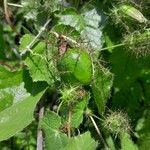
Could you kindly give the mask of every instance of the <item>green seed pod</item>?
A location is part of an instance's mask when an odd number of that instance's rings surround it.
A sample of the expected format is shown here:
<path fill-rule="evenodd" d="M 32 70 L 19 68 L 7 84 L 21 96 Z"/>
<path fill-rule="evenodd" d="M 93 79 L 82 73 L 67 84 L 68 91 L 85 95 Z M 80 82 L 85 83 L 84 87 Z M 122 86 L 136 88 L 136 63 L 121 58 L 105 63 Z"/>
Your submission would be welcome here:
<path fill-rule="evenodd" d="M 71 48 L 73 49 L 68 49 L 62 57 L 58 63 L 58 70 L 60 71 L 62 79 L 66 82 L 73 84 L 74 83 L 80 83 L 84 85 L 85 85 L 89 84 L 92 78 L 93 72 L 92 62 L 90 57 L 88 53 L 85 50 L 77 48 Z"/>
<path fill-rule="evenodd" d="M 127 115 L 121 112 L 109 112 L 111 113 L 107 115 L 105 119 L 103 124 L 104 126 L 107 130 L 115 135 L 117 135 L 123 132 L 127 133 L 131 130 L 129 122 Z"/>
<path fill-rule="evenodd" d="M 136 54 L 137 57 L 150 55 L 150 29 L 147 29 L 149 30 L 145 30 L 142 34 L 141 32 L 136 32 L 130 35 L 127 35 L 125 38 L 124 42 L 128 47 L 132 53 Z"/>
<path fill-rule="evenodd" d="M 148 21 L 139 10 L 132 6 L 128 5 L 120 5 L 119 7 L 114 9 L 114 13 L 117 18 L 118 16 L 123 19 L 124 18 L 129 19 L 127 20 L 131 20 L 138 21 L 140 23 L 144 23 Z"/>

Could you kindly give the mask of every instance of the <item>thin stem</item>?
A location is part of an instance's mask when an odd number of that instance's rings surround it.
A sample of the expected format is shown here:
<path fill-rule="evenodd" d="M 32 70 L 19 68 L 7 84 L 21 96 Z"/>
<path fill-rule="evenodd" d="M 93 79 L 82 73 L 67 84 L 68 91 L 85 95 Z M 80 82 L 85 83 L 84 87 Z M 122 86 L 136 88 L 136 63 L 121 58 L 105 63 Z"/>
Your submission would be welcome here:
<path fill-rule="evenodd" d="M 68 135 L 69 139 L 71 136 L 71 120 L 72 114 L 71 110 L 69 110 L 68 123 Z"/>
<path fill-rule="evenodd" d="M 102 119 L 97 116 L 93 114 L 90 115 L 92 116 L 99 120 L 99 121 L 103 121 L 103 119 Z"/>
<path fill-rule="evenodd" d="M 40 129 L 38 129 L 37 138 L 37 146 L 36 150 L 43 150 L 43 139 L 42 130 Z M 41 109 L 40 107 L 39 116 L 39 121 L 42 117 L 43 119 L 44 111 L 44 107 L 42 107 Z"/>
<path fill-rule="evenodd" d="M 47 20 L 47 21 L 44 25 L 40 30 L 39 32 L 35 37 L 29 44 L 26 48 L 20 55 L 23 56 L 25 54 L 26 54 L 27 51 L 30 51 L 31 53 L 31 49 L 33 45 L 34 45 L 36 41 L 41 35 L 46 28 L 49 23 L 50 23 L 51 19 Z"/>
<path fill-rule="evenodd" d="M 11 3 L 7 3 L 7 5 L 16 7 L 23 8 L 23 5 Z"/>
<path fill-rule="evenodd" d="M 57 115 L 58 115 L 61 107 L 63 103 L 63 102 L 62 100 L 57 109 Z"/>
<path fill-rule="evenodd" d="M 11 24 L 10 15 L 9 10 L 8 12 L 7 0 L 4 0 L 4 9 L 5 17 L 8 23 Z"/>
<path fill-rule="evenodd" d="M 127 43 L 120 43 L 122 44 L 118 44 L 113 46 L 107 47 L 100 49 L 100 51 L 106 50 L 110 48 L 113 48 L 120 47 L 126 44 Z"/>
<path fill-rule="evenodd" d="M 92 116 L 89 116 L 91 120 L 91 121 L 93 124 L 101 140 L 105 147 L 108 147 L 107 144 L 103 138 L 101 133 L 95 121 Z"/>

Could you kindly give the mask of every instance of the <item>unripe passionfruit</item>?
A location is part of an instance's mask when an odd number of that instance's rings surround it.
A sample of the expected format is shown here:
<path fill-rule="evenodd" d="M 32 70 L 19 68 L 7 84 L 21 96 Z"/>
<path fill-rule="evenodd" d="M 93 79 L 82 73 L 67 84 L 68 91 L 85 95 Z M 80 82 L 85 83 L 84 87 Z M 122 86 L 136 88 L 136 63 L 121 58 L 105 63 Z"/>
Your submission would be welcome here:
<path fill-rule="evenodd" d="M 85 50 L 78 48 L 72 48 L 67 50 L 58 63 L 58 70 L 60 71 L 62 79 L 66 82 L 73 84 L 76 83 L 80 83 L 84 85 L 87 85 L 91 81 L 93 72 L 92 63 L 90 56 Z"/>

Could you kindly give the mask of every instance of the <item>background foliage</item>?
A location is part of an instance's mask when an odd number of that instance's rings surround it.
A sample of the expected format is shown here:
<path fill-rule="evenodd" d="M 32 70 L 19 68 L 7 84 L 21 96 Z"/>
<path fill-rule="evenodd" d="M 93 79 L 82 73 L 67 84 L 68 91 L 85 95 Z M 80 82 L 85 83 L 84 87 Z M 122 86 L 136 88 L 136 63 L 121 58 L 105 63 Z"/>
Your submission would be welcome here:
<path fill-rule="evenodd" d="M 137 1 L 131 0 L 70 0 L 9 0 L 0 1 L 0 101 L 0 150 L 31 150 L 43 148 L 49 150 L 85 150 L 106 149 L 115 150 L 119 149 L 126 150 L 148 150 L 150 146 L 150 60 L 150 24 L 149 20 L 150 16 L 150 4 L 148 0 Z M 73 48 L 77 49 L 74 53 L 83 59 L 79 60 L 66 53 Z M 59 62 L 63 67 L 61 71 L 59 66 Z M 84 79 L 88 76 L 88 80 Z M 67 71 L 71 72 L 69 75 Z"/>

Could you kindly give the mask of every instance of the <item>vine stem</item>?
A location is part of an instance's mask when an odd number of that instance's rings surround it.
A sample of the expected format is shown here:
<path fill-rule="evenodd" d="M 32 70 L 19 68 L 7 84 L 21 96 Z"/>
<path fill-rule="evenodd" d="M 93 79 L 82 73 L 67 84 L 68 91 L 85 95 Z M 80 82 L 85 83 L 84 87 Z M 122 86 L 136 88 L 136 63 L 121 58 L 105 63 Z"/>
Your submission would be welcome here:
<path fill-rule="evenodd" d="M 50 22 L 52 20 L 51 19 L 47 20 L 47 21 L 43 26 L 43 28 L 42 26 L 39 32 L 35 37 L 29 44 L 25 49 L 20 55 L 23 56 L 25 53 L 26 55 L 27 50 L 28 51 L 32 52 L 31 49 L 34 44 L 35 44 L 36 40 L 40 37 L 44 30 L 46 30 L 46 28 Z"/>
<path fill-rule="evenodd" d="M 103 137 L 95 121 L 91 115 L 89 116 L 91 120 L 91 121 L 93 124 L 102 142 L 106 148 L 108 148 L 107 144 L 103 138 Z"/>
<path fill-rule="evenodd" d="M 37 136 L 37 146 L 36 150 L 43 150 L 43 139 L 42 130 L 40 129 L 38 129 Z M 39 111 L 39 120 L 43 118 L 44 112 L 44 107 L 41 107 Z"/>

